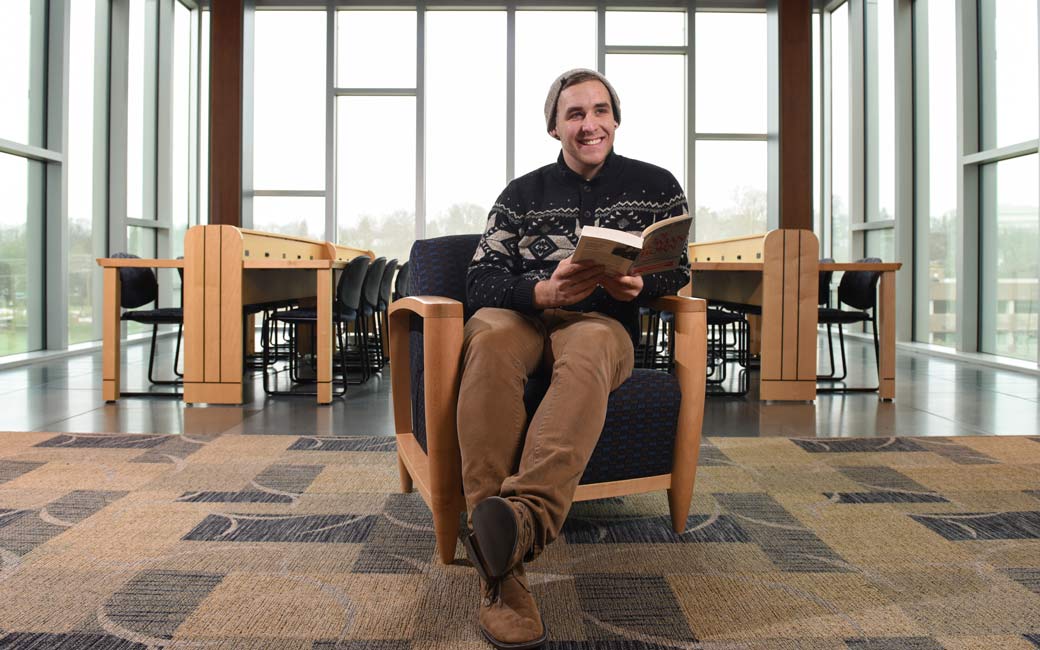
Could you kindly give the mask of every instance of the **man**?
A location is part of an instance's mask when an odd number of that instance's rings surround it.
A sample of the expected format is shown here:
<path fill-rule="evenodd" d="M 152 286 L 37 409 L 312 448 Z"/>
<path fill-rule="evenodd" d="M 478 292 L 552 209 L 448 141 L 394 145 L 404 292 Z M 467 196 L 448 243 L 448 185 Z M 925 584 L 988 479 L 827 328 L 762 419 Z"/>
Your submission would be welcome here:
<path fill-rule="evenodd" d="M 544 108 L 548 133 L 562 143 L 558 161 L 510 182 L 491 210 L 487 227 L 467 273 L 467 303 L 476 312 L 465 325 L 463 373 L 457 409 L 464 489 L 473 531 L 464 544 L 481 577 L 482 597 L 478 619 L 483 635 L 496 647 L 518 650 L 540 646 L 548 637 L 523 568 L 559 535 L 578 483 L 601 432 L 609 394 L 631 375 L 634 360 L 633 339 L 638 336 L 638 298 L 673 294 L 690 280 L 686 259 L 678 270 L 645 276 L 609 276 L 598 266 L 570 260 L 583 226 L 596 225 L 638 233 L 657 220 L 687 212 L 686 200 L 679 185 L 667 170 L 614 154 L 614 133 L 620 122 L 620 99 L 606 78 L 593 70 L 577 69 L 562 74 L 551 86 Z M 523 398 L 527 377 L 540 371 L 551 372 L 551 386 L 528 424 Z"/>

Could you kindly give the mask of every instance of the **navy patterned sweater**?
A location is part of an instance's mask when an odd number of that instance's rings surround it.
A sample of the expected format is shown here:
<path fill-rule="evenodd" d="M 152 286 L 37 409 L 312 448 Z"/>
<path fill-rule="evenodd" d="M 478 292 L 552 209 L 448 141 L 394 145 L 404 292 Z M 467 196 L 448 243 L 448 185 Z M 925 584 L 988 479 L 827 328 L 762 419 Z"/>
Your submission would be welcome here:
<path fill-rule="evenodd" d="M 567 167 L 561 154 L 557 161 L 514 180 L 507 186 L 491 209 L 486 228 L 467 273 L 467 307 L 471 312 L 483 307 L 507 308 L 526 313 L 536 313 L 533 303 L 535 283 L 550 278 L 558 263 L 572 254 L 584 225 L 593 225 L 621 230 L 637 234 L 656 221 L 688 212 L 687 202 L 679 184 L 668 170 L 610 152 L 598 175 L 587 181 Z M 584 300 L 565 309 L 584 312 L 595 311 L 614 317 L 635 337 L 638 332 L 638 301 L 618 302 L 600 287 Z M 685 251 L 680 269 L 643 276 L 644 286 L 639 298 L 651 298 L 675 293 L 691 279 Z"/>

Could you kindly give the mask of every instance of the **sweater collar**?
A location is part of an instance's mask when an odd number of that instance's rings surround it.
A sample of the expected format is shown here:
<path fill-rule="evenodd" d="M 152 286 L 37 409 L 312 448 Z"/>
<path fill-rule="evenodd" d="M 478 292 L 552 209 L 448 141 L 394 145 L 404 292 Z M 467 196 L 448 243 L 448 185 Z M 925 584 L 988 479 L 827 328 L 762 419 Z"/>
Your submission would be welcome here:
<path fill-rule="evenodd" d="M 602 182 L 606 182 L 615 178 L 620 171 L 622 166 L 623 158 L 611 149 L 606 158 L 603 166 L 595 177 L 588 181 L 568 167 L 563 157 L 562 151 L 559 153 L 556 165 L 558 173 L 565 179 L 578 183 L 589 183 L 594 185 Z"/>

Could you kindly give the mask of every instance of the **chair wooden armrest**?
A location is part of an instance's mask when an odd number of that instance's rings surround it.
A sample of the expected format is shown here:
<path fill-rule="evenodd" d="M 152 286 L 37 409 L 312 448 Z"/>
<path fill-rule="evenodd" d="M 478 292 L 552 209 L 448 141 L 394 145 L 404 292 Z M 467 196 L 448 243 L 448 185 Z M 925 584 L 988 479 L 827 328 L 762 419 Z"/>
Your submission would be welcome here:
<path fill-rule="evenodd" d="M 392 372 L 392 394 L 402 491 L 410 491 L 414 483 L 430 506 L 434 518 L 439 556 L 444 563 L 451 563 L 455 551 L 459 512 L 465 508 L 461 479 L 461 461 L 458 441 L 456 411 L 461 373 L 461 360 L 463 337 L 463 305 L 456 300 L 433 296 L 410 296 L 394 301 L 389 308 L 389 334 L 391 357 L 394 361 Z M 423 338 L 426 453 L 422 449 L 415 438 L 412 420 L 410 354 L 410 320 L 413 315 L 423 318 Z"/>
<path fill-rule="evenodd" d="M 706 300 L 680 296 L 664 296 L 648 302 L 649 306 L 660 311 L 668 311 L 674 314 L 674 328 L 675 374 L 678 380 L 682 397 L 675 443 L 671 486 L 668 491 L 673 528 L 678 533 L 682 533 L 686 526 L 686 519 L 693 492 L 701 439 L 705 396 L 707 339 Z"/>

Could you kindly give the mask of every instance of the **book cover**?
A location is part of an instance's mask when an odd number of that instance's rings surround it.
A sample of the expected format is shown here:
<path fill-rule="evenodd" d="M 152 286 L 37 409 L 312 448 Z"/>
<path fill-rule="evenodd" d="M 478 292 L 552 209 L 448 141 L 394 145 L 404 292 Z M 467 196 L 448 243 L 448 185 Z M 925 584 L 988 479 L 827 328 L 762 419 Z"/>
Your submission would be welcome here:
<path fill-rule="evenodd" d="M 617 230 L 593 226 L 584 227 L 574 252 L 573 261 L 589 260 L 602 265 L 608 273 L 620 275 L 644 275 L 678 268 L 683 253 L 686 247 L 692 219 L 688 213 L 654 223 L 638 235 Z"/>

